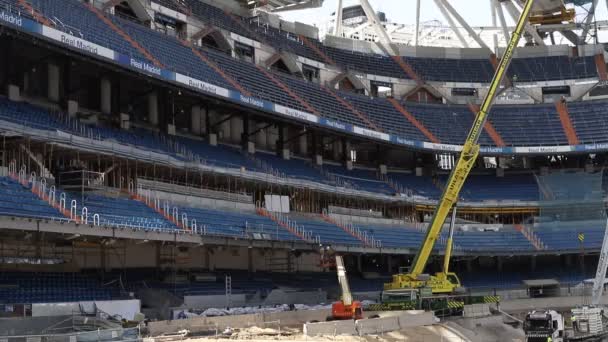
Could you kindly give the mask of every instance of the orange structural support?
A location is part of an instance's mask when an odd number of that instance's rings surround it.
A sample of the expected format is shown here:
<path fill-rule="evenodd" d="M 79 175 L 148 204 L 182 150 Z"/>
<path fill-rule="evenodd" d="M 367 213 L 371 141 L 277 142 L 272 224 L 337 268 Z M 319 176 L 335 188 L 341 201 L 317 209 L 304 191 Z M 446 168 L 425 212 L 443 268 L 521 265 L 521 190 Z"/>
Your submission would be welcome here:
<path fill-rule="evenodd" d="M 338 102 L 351 111 L 371 128 L 379 132 L 383 131 L 373 122 L 371 120 L 368 116 L 355 108 L 354 106 L 327 87 L 321 86 L 321 88 L 334 97 Z"/>
<path fill-rule="evenodd" d="M 388 100 L 393 106 L 396 109 L 409 121 L 425 135 L 431 142 L 436 143 L 440 143 L 439 139 L 438 139 L 419 121 L 400 103 L 396 99 L 392 98 L 388 98 Z"/>
<path fill-rule="evenodd" d="M 326 54 L 317 46 L 313 43 L 306 37 L 302 35 L 299 35 L 299 39 L 309 48 L 315 52 L 325 63 L 332 65 L 336 65 L 336 62 Z"/>
<path fill-rule="evenodd" d="M 261 216 L 267 217 L 281 227 L 285 229 L 302 240 L 304 241 L 308 241 L 306 237 L 301 234 L 293 229 L 288 225 L 276 219 L 277 218 L 269 213 L 266 209 L 260 208 L 256 208 L 256 213 Z"/>
<path fill-rule="evenodd" d="M 598 74 L 600 80 L 604 81 L 608 80 L 608 74 L 606 66 L 606 63 L 603 54 L 597 54 L 595 57 L 595 61 Z"/>
<path fill-rule="evenodd" d="M 410 79 L 415 80 L 418 85 L 424 84 L 425 83 L 422 77 L 414 70 L 412 66 L 408 63 L 400 56 L 391 56 L 392 58 L 408 76 Z"/>
<path fill-rule="evenodd" d="M 262 67 L 256 64 L 256 67 L 268 78 L 279 87 L 282 89 L 298 102 L 305 108 L 312 113 L 318 116 L 321 116 L 317 110 L 309 104 L 309 103 L 294 92 L 286 85 L 278 79 L 272 75 L 272 74 Z"/>
<path fill-rule="evenodd" d="M 556 101 L 555 106 L 557 111 L 564 131 L 570 145 L 579 145 L 579 140 L 577 136 L 576 132 L 571 120 L 567 106 L 566 101 L 563 99 Z"/>
<path fill-rule="evenodd" d="M 484 125 L 484 129 L 486 132 L 490 137 L 492 139 L 496 146 L 501 147 L 507 146 L 502 138 L 502 137 L 497 131 L 489 120 L 487 120 Z M 477 114 L 479 110 L 479 106 L 474 104 L 469 104 L 468 106 L 470 110 L 473 114 Z"/>
<path fill-rule="evenodd" d="M 325 221 L 334 225 L 338 227 L 348 234 L 360 241 L 361 241 L 363 245 L 368 245 L 361 237 L 354 234 L 350 231 L 343 225 L 339 223 L 331 217 L 329 215 L 322 213 L 321 218 Z"/>
<path fill-rule="evenodd" d="M 162 63 L 155 58 L 148 50 L 143 47 L 137 42 L 131 38 L 128 34 L 118 27 L 99 10 L 92 5 L 88 3 L 83 4 L 91 11 L 101 20 L 108 26 L 117 33 L 124 39 L 132 46 L 139 51 L 157 67 L 162 68 L 164 67 Z"/>
<path fill-rule="evenodd" d="M 24 0 L 18 0 L 18 4 L 26 11 L 31 14 L 37 21 L 46 26 L 51 27 L 55 25 L 42 14 L 35 9 L 28 1 Z"/>
<path fill-rule="evenodd" d="M 237 82 L 231 77 L 228 75 L 220 68 L 213 62 L 200 52 L 198 49 L 187 42 L 182 40 L 182 44 L 190 47 L 195 55 L 216 72 L 230 84 L 241 93 L 246 96 L 250 97 L 253 95 L 249 91 L 244 88 Z"/>

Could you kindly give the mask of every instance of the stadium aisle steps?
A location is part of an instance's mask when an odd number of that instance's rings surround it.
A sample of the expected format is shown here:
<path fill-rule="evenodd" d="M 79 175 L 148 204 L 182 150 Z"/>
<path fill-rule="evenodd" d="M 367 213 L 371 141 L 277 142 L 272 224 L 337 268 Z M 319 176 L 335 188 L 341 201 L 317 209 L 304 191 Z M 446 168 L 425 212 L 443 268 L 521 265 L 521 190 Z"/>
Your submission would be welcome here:
<path fill-rule="evenodd" d="M 57 209 L 52 207 L 47 201 L 44 201 L 31 191 L 28 184 L 23 184 L 11 177 L 0 177 L 0 214 L 7 216 L 29 217 L 38 218 L 62 218 L 63 215 Z"/>
<path fill-rule="evenodd" d="M 296 100 L 309 111 L 317 116 L 321 116 L 321 114 L 305 100 L 293 91 L 285 84 L 275 77 L 268 71 L 263 68 L 263 67 L 256 64 L 257 69 L 261 71 L 265 76 Z"/>
<path fill-rule="evenodd" d="M 160 68 L 164 68 L 164 65 L 157 60 L 151 53 L 144 48 L 138 43 L 134 40 L 126 33 L 109 20 L 105 15 L 92 5 L 85 2 L 84 6 L 92 12 L 109 27 L 113 30 L 136 49 L 140 51 L 148 60 L 152 61 L 154 65 Z"/>
<path fill-rule="evenodd" d="M 364 122 L 365 122 L 368 127 L 379 132 L 384 131 L 378 127 L 375 123 L 370 120 L 369 115 L 365 114 L 358 110 L 346 100 L 340 96 L 335 92 L 331 89 L 322 85 L 320 85 L 321 88 L 331 95 L 342 105 L 348 109 L 352 112 Z"/>
<path fill-rule="evenodd" d="M 556 101 L 555 105 L 562 127 L 570 145 L 577 145 L 580 143 L 570 117 L 568 108 L 566 103 L 564 99 Z"/>
<path fill-rule="evenodd" d="M 210 60 L 199 51 L 196 47 L 185 41 L 182 41 L 183 44 L 190 47 L 193 53 L 216 72 L 221 76 L 236 89 L 244 95 L 250 97 L 253 95 L 249 91 L 245 89 L 237 82 L 218 67 L 215 63 Z"/>
<path fill-rule="evenodd" d="M 176 226 L 180 229 L 183 229 L 188 231 L 192 231 L 190 227 L 185 227 L 182 221 L 181 223 L 179 216 L 177 219 L 172 216 L 171 213 L 166 212 L 162 207 L 156 208 L 154 204 L 148 200 L 140 195 L 135 193 L 130 193 L 131 199 L 140 202 L 160 215 L 166 220 L 170 222 Z"/>
<path fill-rule="evenodd" d="M 540 237 L 527 227 L 523 225 L 519 224 L 518 224 L 514 226 L 515 230 L 521 233 L 530 243 L 537 251 L 548 250 L 549 248 L 540 238 Z"/>
<path fill-rule="evenodd" d="M 408 63 L 400 56 L 392 56 L 392 58 L 395 62 L 405 73 L 409 78 L 416 81 L 418 85 L 421 85 L 425 83 L 422 77 L 414 70 L 412 66 Z"/>
<path fill-rule="evenodd" d="M 299 232 L 295 230 L 290 226 L 279 219 L 272 213 L 262 208 L 256 208 L 256 213 L 261 216 L 268 218 L 274 222 L 279 226 L 288 231 L 292 234 L 296 236 L 303 241 L 310 242 L 312 242 L 311 241 Z"/>
<path fill-rule="evenodd" d="M 350 235 L 361 242 L 363 246 L 369 246 L 363 238 L 352 232 L 345 226 L 341 224 L 335 220 L 330 216 L 323 213 L 319 216 L 325 221 L 332 224 L 337 227 L 341 229 L 346 233 Z"/>
<path fill-rule="evenodd" d="M 406 110 L 404 106 L 395 99 L 391 97 L 386 99 L 393 105 L 396 110 L 400 113 L 426 136 L 431 142 L 436 143 L 441 143 L 427 128 L 410 113 Z"/>
<path fill-rule="evenodd" d="M 336 65 L 336 62 L 332 59 L 320 49 L 319 48 L 318 46 L 313 43 L 306 37 L 302 35 L 299 35 L 300 40 L 309 48 L 315 52 L 324 62 L 329 64 L 330 65 Z"/>
<path fill-rule="evenodd" d="M 502 137 L 496 130 L 491 122 L 489 118 L 485 121 L 484 128 L 486 132 L 494 142 L 496 146 L 501 147 L 507 146 L 502 138 Z M 476 116 L 480 109 L 481 108 L 477 105 L 469 103 L 469 108 L 472 113 Z"/>
<path fill-rule="evenodd" d="M 597 69 L 598 74 L 601 81 L 605 81 L 608 80 L 608 74 L 606 64 L 603 53 L 601 54 L 597 54 L 595 57 L 595 61 Z"/>
<path fill-rule="evenodd" d="M 27 12 L 31 14 L 34 18 L 37 21 L 44 25 L 49 27 L 53 27 L 54 25 L 45 15 L 37 11 L 28 1 L 24 0 L 17 0 L 18 4 Z"/>

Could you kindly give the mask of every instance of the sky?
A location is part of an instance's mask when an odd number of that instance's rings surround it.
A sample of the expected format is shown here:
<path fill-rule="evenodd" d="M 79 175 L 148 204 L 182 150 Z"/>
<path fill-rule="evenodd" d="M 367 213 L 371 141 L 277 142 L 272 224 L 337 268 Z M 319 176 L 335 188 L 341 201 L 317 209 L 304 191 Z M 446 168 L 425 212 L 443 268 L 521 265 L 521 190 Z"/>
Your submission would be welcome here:
<path fill-rule="evenodd" d="M 369 0 L 372 7 L 378 11 L 385 12 L 390 20 L 397 23 L 415 23 L 416 13 L 416 0 Z M 453 6 L 471 26 L 487 25 L 491 23 L 490 10 L 490 1 L 470 0 L 449 0 Z M 330 14 L 337 9 L 338 0 L 325 0 L 324 4 L 322 8 L 289 12 L 281 14 L 284 19 L 290 21 L 299 21 L 308 24 L 320 23 L 328 20 Z M 441 13 L 437 8 L 434 1 L 430 0 L 421 0 L 421 21 L 438 20 L 444 21 Z M 359 3 L 357 0 L 343 0 L 343 7 Z"/>
<path fill-rule="evenodd" d="M 409 24 L 414 24 L 416 16 L 416 0 L 369 0 L 370 4 L 378 11 L 382 11 L 386 13 L 389 20 L 396 23 Z M 450 3 L 471 26 L 490 26 L 492 22 L 490 8 L 490 0 L 449 0 Z M 312 25 L 321 26 L 322 23 L 327 22 L 330 16 L 337 8 L 338 0 L 325 0 L 322 8 L 304 10 L 281 13 L 282 17 L 288 21 L 297 21 Z M 432 0 L 421 0 L 421 21 L 440 20 L 441 22 L 446 23 L 441 13 Z M 608 20 L 608 11 L 606 7 L 606 2 L 600 0 L 596 14 L 596 20 Z M 343 0 L 343 6 L 358 4 L 358 0 Z M 585 14 L 584 10 L 577 10 L 577 17 Z M 505 10 L 505 15 L 509 25 L 513 24 Z"/>

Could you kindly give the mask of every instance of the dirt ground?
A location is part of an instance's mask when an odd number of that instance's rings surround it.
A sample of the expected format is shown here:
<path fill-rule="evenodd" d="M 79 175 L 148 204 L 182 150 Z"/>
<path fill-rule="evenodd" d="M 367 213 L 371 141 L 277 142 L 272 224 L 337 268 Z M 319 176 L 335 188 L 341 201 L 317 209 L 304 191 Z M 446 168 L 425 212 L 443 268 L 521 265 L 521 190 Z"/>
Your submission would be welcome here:
<path fill-rule="evenodd" d="M 247 329 L 240 329 L 218 336 L 195 338 L 189 338 L 184 341 L 190 342 L 209 342 L 221 340 L 259 342 L 282 341 L 290 341 L 297 342 L 301 341 L 338 342 L 358 342 L 362 341 L 389 342 L 403 341 L 410 342 L 468 342 L 470 340 L 460 334 L 455 333 L 452 329 L 443 325 L 432 325 L 387 333 L 380 335 L 374 335 L 358 337 L 356 336 L 339 336 L 309 337 L 303 336 L 299 329 L 281 329 L 280 334 L 277 329 L 252 327 Z"/>

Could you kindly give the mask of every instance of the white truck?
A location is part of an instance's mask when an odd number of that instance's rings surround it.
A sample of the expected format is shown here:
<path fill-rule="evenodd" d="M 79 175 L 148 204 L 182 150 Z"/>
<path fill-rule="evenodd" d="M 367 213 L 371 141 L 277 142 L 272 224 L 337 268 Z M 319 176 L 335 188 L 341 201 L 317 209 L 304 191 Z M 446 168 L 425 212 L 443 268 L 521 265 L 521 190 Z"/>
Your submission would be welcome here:
<path fill-rule="evenodd" d="M 551 342 L 564 342 L 565 340 L 564 318 L 561 314 L 554 310 L 534 310 L 526 315 L 524 323 L 524 330 L 526 338 L 526 342 L 547 342 L 551 336 Z"/>

